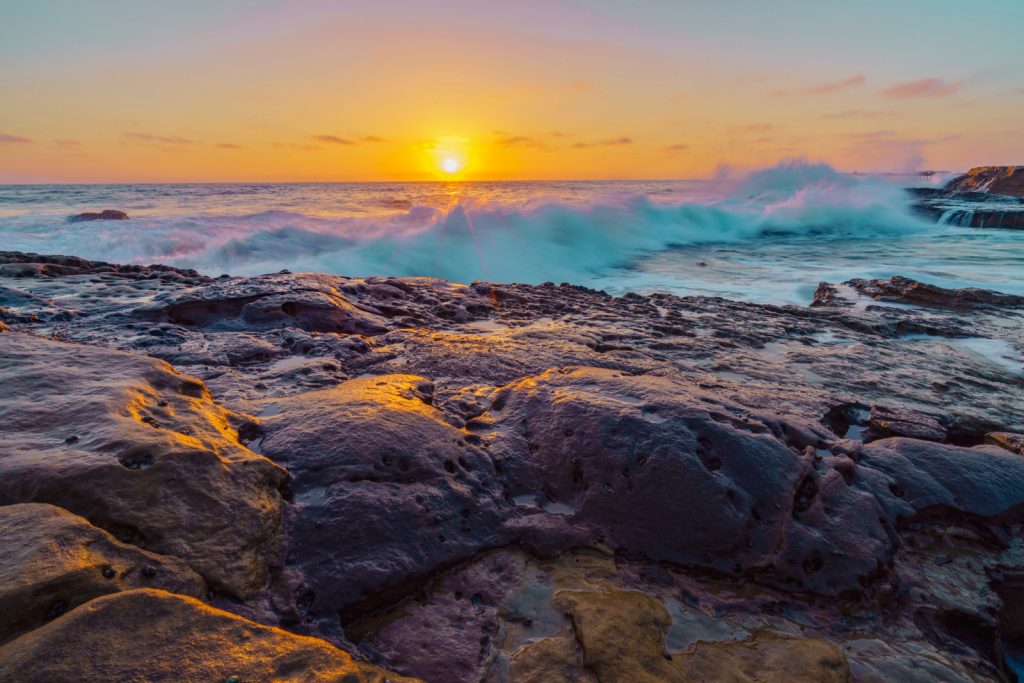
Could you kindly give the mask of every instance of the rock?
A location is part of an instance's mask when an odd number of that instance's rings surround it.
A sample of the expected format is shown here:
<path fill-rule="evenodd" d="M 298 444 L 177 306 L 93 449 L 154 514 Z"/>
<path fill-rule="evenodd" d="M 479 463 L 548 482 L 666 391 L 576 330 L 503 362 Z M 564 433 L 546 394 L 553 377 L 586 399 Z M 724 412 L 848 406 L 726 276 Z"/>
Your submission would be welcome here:
<path fill-rule="evenodd" d="M 0 504 L 46 502 L 66 508 L 122 540 L 154 552 L 180 557 L 216 588 L 243 598 L 264 584 L 269 567 L 281 553 L 281 494 L 288 478 L 285 471 L 240 445 L 227 413 L 214 402 L 202 382 L 176 373 L 162 361 L 110 350 L 64 343 L 11 331 L 0 346 L 0 421 L 4 426 L 3 456 L 0 460 Z"/>
<path fill-rule="evenodd" d="M 970 169 L 966 174 L 956 177 L 946 185 L 946 190 L 956 192 L 981 192 L 1011 196 L 1024 197 L 1024 166 L 984 166 Z"/>
<path fill-rule="evenodd" d="M 1024 227 L 1024 196 L 1009 196 L 1005 194 L 990 194 L 986 191 L 965 191 L 931 188 L 912 188 L 908 190 L 915 200 L 912 209 L 919 215 L 930 220 L 953 226 L 1020 229 Z"/>
<path fill-rule="evenodd" d="M 700 642 L 681 654 L 668 656 L 663 647 L 672 621 L 664 607 L 642 593 L 621 591 L 564 591 L 555 598 L 570 616 L 574 635 L 578 643 L 578 655 L 566 637 L 551 638 L 529 645 L 512 657 L 511 670 L 528 681 L 547 681 L 540 674 L 546 669 L 566 672 L 560 680 L 588 680 L 591 672 L 597 681 L 634 681 L 638 683 L 724 681 L 747 682 L 766 681 L 847 682 L 851 678 L 845 656 L 836 646 L 823 640 L 792 638 L 769 634 L 758 634 L 746 640 L 730 642 Z"/>
<path fill-rule="evenodd" d="M 1014 604 L 1024 575 L 1024 471 L 1008 434 L 1021 433 L 1020 376 L 963 339 L 981 336 L 1013 349 L 1024 348 L 1024 308 L 954 290 L 906 295 L 968 303 L 930 307 L 871 305 L 850 285 L 823 285 L 819 306 L 772 306 L 660 294 L 615 297 L 583 287 L 479 283 L 466 287 L 424 278 L 353 278 L 305 273 L 211 279 L 175 269 L 107 264 L 69 257 L 0 253 L 0 318 L 19 330 L 0 333 L 0 503 L 53 502 L 120 539 L 120 550 L 187 564 L 214 588 L 210 602 L 243 618 L 323 638 L 380 666 L 437 683 L 612 679 L 748 679 L 755 659 L 778 679 L 842 677 L 844 662 L 858 680 L 996 680 L 1024 620 Z M 132 575 L 110 577 L 117 590 L 162 584 L 162 564 L 136 558 Z M 49 621 L 9 643 L 25 642 L 95 603 L 47 602 Z M 248 681 L 244 673 L 186 671 L 184 679 Z M 908 281 L 883 283 L 896 298 Z"/>
<path fill-rule="evenodd" d="M 948 437 L 947 429 L 934 417 L 921 412 L 901 407 L 888 407 L 873 405 L 868 420 L 868 429 L 865 435 L 865 440 L 873 440 L 882 438 L 900 436 L 932 441 L 945 442 Z"/>
<path fill-rule="evenodd" d="M 54 506 L 42 504 L 0 505 L 0 601 L 4 606 L 0 619 L 0 644 L 23 631 L 41 626 L 48 621 L 48 615 L 57 611 L 66 612 L 98 596 L 134 588 L 153 587 L 198 598 L 206 595 L 206 584 L 183 560 L 154 554 L 120 542 L 109 534 L 91 525 L 84 519 Z"/>
<path fill-rule="evenodd" d="M 106 209 L 100 212 L 89 212 L 73 215 L 68 217 L 68 222 L 78 222 L 100 220 L 128 220 L 129 216 L 124 211 Z"/>
<path fill-rule="evenodd" d="M 757 683 L 764 681 L 822 682 L 846 683 L 852 680 L 846 657 L 836 646 L 822 639 L 782 637 L 768 634 L 758 634 L 746 641 L 731 643 L 698 643 L 693 650 L 681 658 L 682 681 L 734 681 L 738 683 Z"/>
<path fill-rule="evenodd" d="M 184 325 L 226 330 L 295 327 L 314 332 L 377 335 L 394 328 L 430 322 L 443 327 L 447 321 L 466 322 L 489 315 L 494 305 L 470 288 L 428 278 L 413 279 L 421 287 L 415 288 L 398 281 L 370 278 L 364 281 L 330 275 L 277 273 L 256 278 L 219 280 L 198 288 L 159 297 L 150 305 L 138 310 L 140 316 L 165 320 Z"/>
<path fill-rule="evenodd" d="M 1024 434 L 1020 434 L 1004 432 L 990 432 L 985 435 L 986 442 L 1003 448 L 1019 455 L 1024 455 Z"/>
<path fill-rule="evenodd" d="M 322 641 L 263 626 L 207 606 L 197 600 L 152 589 L 140 589 L 100 597 L 74 609 L 54 621 L 0 647 L 0 679 L 12 683 L 47 681 L 224 681 L 234 676 L 240 681 L 320 681 L 380 683 L 413 681 L 355 661 L 352 657 Z"/>
<path fill-rule="evenodd" d="M 980 446 L 969 448 L 927 442 L 905 438 L 889 438 L 863 445 L 860 455 L 860 464 L 887 476 L 866 481 L 892 516 L 903 520 L 930 516 L 951 519 L 968 516 L 972 525 L 991 530 L 995 527 L 1024 522 L 1024 458 L 994 446 Z M 893 495 L 886 496 L 881 487 L 887 488 Z"/>
<path fill-rule="evenodd" d="M 926 306 L 958 309 L 985 306 L 1018 308 L 1024 306 L 1024 297 L 975 288 L 948 289 L 924 283 L 908 278 L 894 276 L 889 280 L 873 280 L 867 281 L 860 279 L 851 280 L 848 284 L 863 294 L 877 300 L 894 301 Z"/>
<path fill-rule="evenodd" d="M 486 548 L 507 544 L 515 536 L 502 524 L 511 506 L 505 502 L 494 464 L 480 446 L 480 437 L 451 425 L 431 403 L 432 384 L 419 376 L 393 375 L 347 381 L 332 389 L 308 392 L 296 397 L 273 401 L 276 414 L 266 419 L 261 451 L 290 469 L 298 509 L 288 534 L 291 540 L 290 564 L 304 571 L 308 589 L 314 593 L 313 614 L 332 615 L 381 591 L 427 577 Z"/>

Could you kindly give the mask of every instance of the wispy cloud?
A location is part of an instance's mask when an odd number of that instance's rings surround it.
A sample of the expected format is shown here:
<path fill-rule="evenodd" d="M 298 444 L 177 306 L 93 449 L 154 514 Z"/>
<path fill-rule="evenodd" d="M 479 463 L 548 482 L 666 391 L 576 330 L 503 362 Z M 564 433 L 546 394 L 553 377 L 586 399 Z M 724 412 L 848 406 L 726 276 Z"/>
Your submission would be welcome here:
<path fill-rule="evenodd" d="M 664 151 L 669 154 L 676 154 L 688 150 L 690 147 L 690 145 L 685 143 L 677 143 L 665 147 Z"/>
<path fill-rule="evenodd" d="M 194 144 L 194 140 L 189 139 L 178 136 L 170 136 L 156 135 L 148 133 L 132 132 L 123 133 L 123 137 L 137 141 L 161 143 L 175 145 L 185 145 Z"/>
<path fill-rule="evenodd" d="M 886 97 L 895 98 L 938 97 L 953 95 L 960 90 L 962 83 L 946 81 L 936 77 L 926 77 L 918 80 L 897 84 L 885 89 L 883 93 Z"/>
<path fill-rule="evenodd" d="M 828 94 L 862 85 L 866 82 L 866 77 L 862 74 L 857 74 L 835 81 L 813 85 L 808 87 L 789 90 L 778 90 L 772 93 L 776 96 L 799 95 L 821 95 Z"/>
<path fill-rule="evenodd" d="M 381 137 L 373 135 L 368 135 L 361 138 L 360 139 L 361 142 L 370 143 L 385 143 L 390 142 L 388 139 Z"/>
<path fill-rule="evenodd" d="M 574 144 L 572 148 L 581 149 L 596 147 L 602 147 L 617 146 L 632 145 L 634 142 L 632 138 L 623 136 L 622 137 L 614 138 L 591 142 L 579 142 Z"/>
<path fill-rule="evenodd" d="M 243 149 L 243 146 L 235 143 L 230 143 L 222 142 L 215 145 L 216 147 L 221 149 L 236 150 Z"/>
<path fill-rule="evenodd" d="M 55 146 L 56 145 L 63 148 L 75 148 L 80 147 L 82 143 L 78 140 L 72 139 L 58 139 L 54 141 Z"/>
<path fill-rule="evenodd" d="M 507 132 L 498 130 L 494 132 L 494 144 L 498 146 L 512 148 L 521 148 L 548 149 L 548 145 L 540 138 L 528 136 L 511 134 Z"/>
<path fill-rule="evenodd" d="M 340 137 L 335 135 L 328 134 L 312 135 L 311 138 L 320 142 L 338 145 L 344 145 L 349 146 L 357 144 L 356 142 L 350 139 Z"/>
<path fill-rule="evenodd" d="M 885 115 L 881 112 L 856 109 L 842 111 L 823 114 L 821 118 L 828 119 L 838 120 L 847 119 L 872 119 L 879 118 Z"/>
<path fill-rule="evenodd" d="M 34 140 L 29 138 L 17 135 L 2 133 L 0 133 L 0 143 L 14 143 L 21 144 L 34 143 Z"/>
<path fill-rule="evenodd" d="M 594 84 L 590 82 L 585 80 L 578 79 L 573 81 L 569 84 L 571 89 L 580 91 L 585 90 L 590 90 L 595 88 Z"/>

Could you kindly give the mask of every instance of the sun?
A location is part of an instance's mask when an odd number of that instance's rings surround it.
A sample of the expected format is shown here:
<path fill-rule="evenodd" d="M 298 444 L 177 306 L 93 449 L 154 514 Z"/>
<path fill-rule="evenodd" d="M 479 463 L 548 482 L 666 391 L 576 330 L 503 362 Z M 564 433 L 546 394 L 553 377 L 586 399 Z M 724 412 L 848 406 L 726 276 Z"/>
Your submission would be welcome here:
<path fill-rule="evenodd" d="M 454 174 L 458 172 L 460 168 L 460 163 L 455 157 L 445 157 L 442 162 L 442 170 L 449 174 Z"/>

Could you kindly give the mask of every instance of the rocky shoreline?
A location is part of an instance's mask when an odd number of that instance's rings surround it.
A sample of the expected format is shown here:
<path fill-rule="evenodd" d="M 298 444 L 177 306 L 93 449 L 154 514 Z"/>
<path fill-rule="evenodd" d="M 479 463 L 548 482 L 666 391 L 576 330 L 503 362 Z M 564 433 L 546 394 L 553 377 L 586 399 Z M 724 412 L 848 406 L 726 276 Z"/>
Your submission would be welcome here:
<path fill-rule="evenodd" d="M 981 289 L 948 290 L 904 278 L 822 284 L 807 307 L 756 305 L 702 297 L 610 295 L 570 285 L 455 284 L 427 278 L 356 278 L 311 273 L 215 278 L 164 266 L 123 266 L 61 256 L 0 252 L 0 597 L 0 680 L 424 681 L 1015 681 L 1012 663 L 1024 644 L 1024 415 L 1021 410 L 1024 299 Z"/>
<path fill-rule="evenodd" d="M 912 188 L 907 190 L 915 200 L 914 208 L 917 213 L 929 219 L 947 225 L 966 227 L 1024 229 L 1024 166 L 987 166 L 974 168 L 948 182 L 944 188 Z"/>

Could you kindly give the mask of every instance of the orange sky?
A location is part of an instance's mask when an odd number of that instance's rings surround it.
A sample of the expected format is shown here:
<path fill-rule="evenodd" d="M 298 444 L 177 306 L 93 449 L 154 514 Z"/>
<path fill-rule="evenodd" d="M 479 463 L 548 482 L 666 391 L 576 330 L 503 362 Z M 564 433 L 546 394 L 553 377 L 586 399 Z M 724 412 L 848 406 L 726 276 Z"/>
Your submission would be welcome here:
<path fill-rule="evenodd" d="M 637 178 L 707 178 L 721 165 L 755 167 L 800 154 L 848 170 L 957 169 L 980 163 L 1024 162 L 1024 60 L 1012 27 L 1024 26 L 1024 2 L 998 3 L 1003 11 L 982 13 L 952 2 L 908 0 L 900 14 L 873 0 L 854 18 L 817 3 L 783 0 L 762 11 L 733 0 L 714 3 L 620 2 L 418 3 L 388 0 L 375 3 L 261 0 L 162 4 L 41 0 L 6 12 L 0 32 L 0 182 L 417 180 L 441 177 L 441 161 L 456 156 L 466 179 Z"/>

